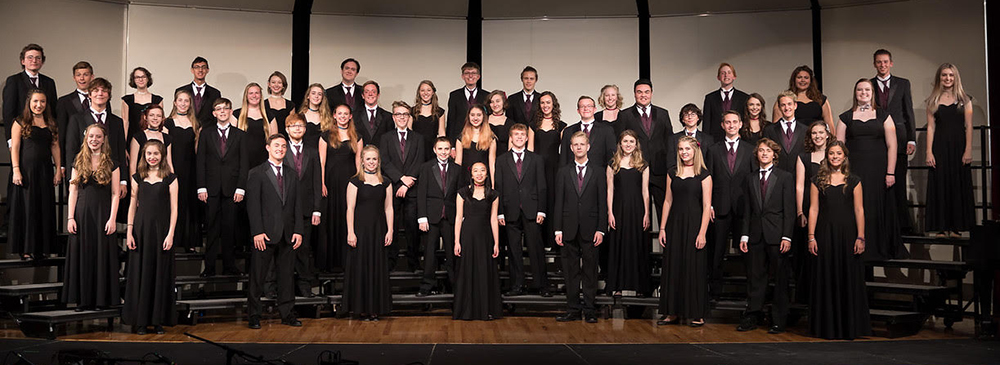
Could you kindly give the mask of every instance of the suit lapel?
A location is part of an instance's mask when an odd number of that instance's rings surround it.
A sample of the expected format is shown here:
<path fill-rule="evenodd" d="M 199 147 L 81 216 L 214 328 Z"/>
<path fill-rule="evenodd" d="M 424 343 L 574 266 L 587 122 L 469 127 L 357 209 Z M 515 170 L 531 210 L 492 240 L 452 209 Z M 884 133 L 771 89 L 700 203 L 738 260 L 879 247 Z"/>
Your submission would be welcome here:
<path fill-rule="evenodd" d="M 890 76 L 889 82 L 890 84 L 888 89 L 887 104 L 891 102 L 894 95 L 897 89 L 898 84 L 897 80 L 894 80 L 894 78 Z M 887 108 L 889 106 L 884 104 L 883 108 Z"/>
<path fill-rule="evenodd" d="M 592 179 L 594 171 L 593 170 L 593 166 L 591 166 L 588 161 L 588 164 L 585 170 L 583 183 L 581 189 L 578 189 L 578 195 L 582 195 L 583 191 L 585 191 Z"/>
<path fill-rule="evenodd" d="M 768 178 L 768 183 L 766 191 L 764 196 L 761 202 L 762 210 L 765 205 L 765 202 L 772 197 L 774 191 L 777 184 L 780 183 L 780 179 L 776 173 L 775 167 L 772 167 L 770 175 Z"/>
<path fill-rule="evenodd" d="M 752 190 L 752 194 L 755 198 L 755 202 L 756 202 L 759 208 L 763 209 L 763 204 L 764 198 L 760 192 L 760 184 L 761 184 L 759 172 L 756 172 L 752 178 L 754 183 L 754 188 L 750 190 Z"/>
<path fill-rule="evenodd" d="M 737 153 L 735 164 L 732 174 L 733 175 L 740 171 L 741 167 L 745 164 L 741 163 L 747 158 L 749 158 L 749 153 L 751 152 L 749 148 L 741 148 L 741 143 L 737 143 L 735 147 L 736 147 Z"/>
<path fill-rule="evenodd" d="M 635 104 L 631 111 L 634 117 L 634 120 L 638 122 L 638 128 L 633 131 L 645 137 L 643 138 L 648 141 L 652 132 L 655 127 L 651 121 L 651 133 L 648 135 L 643 127 L 642 119 L 642 114 L 639 109 L 640 108 L 638 104 Z M 653 111 L 650 107 L 650 117 L 652 118 Z"/>
<path fill-rule="evenodd" d="M 445 185 L 445 181 L 442 180 L 440 172 L 440 164 L 436 158 L 435 158 L 434 162 L 431 166 L 431 174 L 434 178 L 438 185 L 439 189 L 444 190 Z M 446 169 L 446 175 L 448 172 Z"/>
<path fill-rule="evenodd" d="M 278 195 L 280 199 L 284 202 L 284 194 L 279 190 L 276 176 L 273 169 L 270 164 L 270 162 L 265 162 L 264 168 L 266 172 L 265 173 L 272 186 L 274 190 Z"/>

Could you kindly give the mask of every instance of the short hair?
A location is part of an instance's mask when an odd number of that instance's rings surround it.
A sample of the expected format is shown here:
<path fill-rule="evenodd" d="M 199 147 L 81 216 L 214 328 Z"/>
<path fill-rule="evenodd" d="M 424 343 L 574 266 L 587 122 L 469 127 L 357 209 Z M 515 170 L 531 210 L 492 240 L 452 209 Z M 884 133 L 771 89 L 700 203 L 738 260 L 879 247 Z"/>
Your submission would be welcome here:
<path fill-rule="evenodd" d="M 305 120 L 305 119 L 302 114 L 298 113 L 299 112 L 291 111 L 287 117 L 286 116 L 285 123 L 286 129 L 297 121 L 307 122 Z"/>
<path fill-rule="evenodd" d="M 462 65 L 461 70 L 463 71 L 467 69 L 474 69 L 478 72 L 481 73 L 481 68 L 479 64 L 475 62 L 467 62 Z"/>
<path fill-rule="evenodd" d="M 401 107 L 406 109 L 408 114 L 412 110 L 411 106 L 404 101 L 398 100 L 400 101 L 396 101 L 392 102 L 391 107 L 393 110 L 398 107 Z"/>
<path fill-rule="evenodd" d="M 697 105 L 692 103 L 687 103 L 689 104 L 684 105 L 680 111 L 679 115 L 679 119 L 683 120 L 685 114 L 689 112 L 694 112 L 697 116 L 700 124 L 703 114 L 701 110 Z"/>
<path fill-rule="evenodd" d="M 737 76 L 736 70 L 735 67 L 730 64 L 726 62 L 721 62 L 717 70 L 717 76 L 719 72 L 720 73 L 722 68 L 725 67 L 729 67 L 732 71 L 734 77 Z"/>
<path fill-rule="evenodd" d="M 762 145 L 767 147 L 772 150 L 774 154 L 773 161 L 776 164 L 778 161 L 781 150 L 781 146 L 776 142 L 768 138 L 764 137 L 757 141 L 756 145 L 754 149 L 754 159 L 759 161 L 757 152 Z"/>
<path fill-rule="evenodd" d="M 495 95 L 499 95 L 501 97 L 502 105 L 502 110 L 507 110 L 509 105 L 506 93 L 503 91 L 498 89 L 493 91 L 488 94 L 486 100 L 487 108 L 491 114 L 493 112 L 491 104 L 492 104 L 492 100 Z"/>
<path fill-rule="evenodd" d="M 41 57 L 43 64 L 45 61 L 45 57 L 44 50 L 39 44 L 31 43 L 22 48 L 21 52 L 19 57 L 20 61 L 23 61 L 25 57 L 27 52 L 32 51 L 37 51 L 41 53 Z M 24 67 L 22 64 L 22 70 Z"/>
<path fill-rule="evenodd" d="M 580 102 L 586 99 L 588 99 L 595 103 L 595 107 L 596 106 L 596 102 L 592 97 L 585 95 L 583 95 L 579 97 L 577 102 L 577 106 L 579 109 Z"/>
<path fill-rule="evenodd" d="M 588 144 L 590 143 L 590 139 L 588 135 L 582 131 L 578 131 L 574 133 L 573 133 L 570 140 L 571 142 L 575 139 L 579 138 L 583 138 Z"/>
<path fill-rule="evenodd" d="M 222 97 L 220 97 L 213 102 L 212 107 L 213 109 L 218 106 L 221 105 L 225 105 L 231 108 L 232 107 L 232 103 L 229 99 Z"/>
<path fill-rule="evenodd" d="M 618 86 L 614 84 L 608 84 L 601 88 L 600 95 L 598 99 L 598 103 L 601 107 L 606 109 L 611 107 L 605 103 L 604 98 L 604 94 L 607 89 L 612 88 L 614 89 L 617 95 L 617 99 L 616 103 L 615 108 L 620 108 L 623 104 L 623 97 Z"/>
<path fill-rule="evenodd" d="M 892 56 L 891 52 L 885 49 L 879 49 L 874 52 L 873 57 L 873 61 L 880 55 L 884 55 L 888 56 L 890 60 L 892 60 Z"/>
<path fill-rule="evenodd" d="M 780 105 L 781 99 L 784 98 L 790 98 L 794 101 L 798 100 L 796 95 L 793 91 L 789 90 L 785 90 L 780 93 L 777 97 L 778 104 Z"/>
<path fill-rule="evenodd" d="M 730 109 L 730 110 L 725 111 L 722 116 L 724 121 L 726 115 L 734 115 L 738 118 L 736 119 L 742 121 L 742 114 L 739 112 L 735 110 Z"/>
<path fill-rule="evenodd" d="M 441 142 L 447 143 L 449 147 L 452 145 L 452 140 L 445 136 L 440 136 L 435 139 L 434 146 L 435 146 L 439 143 L 443 143 Z"/>
<path fill-rule="evenodd" d="M 352 58 L 345 58 L 341 63 L 340 68 L 342 71 L 348 62 L 352 62 L 356 65 L 357 69 L 357 72 L 361 73 L 360 72 L 361 68 L 360 64 L 356 59 Z"/>
<path fill-rule="evenodd" d="M 147 87 L 153 86 L 153 77 L 150 71 L 144 67 L 140 67 L 133 69 L 129 76 L 128 85 L 133 88 L 137 88 L 137 85 L 135 83 L 135 75 L 136 71 L 141 71 L 145 73 L 147 78 Z"/>
<path fill-rule="evenodd" d="M 288 83 L 287 84 L 287 79 L 285 75 L 279 71 L 274 71 L 273 73 L 269 75 L 268 80 L 268 85 L 269 83 L 271 78 L 276 77 L 278 77 L 282 84 L 282 88 L 280 92 L 282 94 L 284 94 L 287 89 Z"/>
<path fill-rule="evenodd" d="M 112 84 L 106 79 L 102 77 L 98 77 L 93 79 L 90 83 L 87 88 L 88 93 L 89 93 L 98 88 L 104 88 L 108 93 L 112 93 Z"/>
<path fill-rule="evenodd" d="M 651 80 L 644 78 L 640 78 L 634 83 L 633 90 L 635 90 L 638 86 L 643 85 L 648 85 L 652 90 L 652 84 Z"/>
<path fill-rule="evenodd" d="M 513 135 L 514 131 L 519 131 L 527 133 L 528 131 L 528 127 L 524 124 L 520 123 L 516 123 L 510 127 L 509 131 L 509 135 Z"/>
<path fill-rule="evenodd" d="M 79 61 L 73 66 L 72 71 L 75 75 L 76 70 L 82 69 L 86 69 L 93 73 L 93 68 L 91 64 L 89 62 L 85 61 Z"/>
<path fill-rule="evenodd" d="M 201 56 L 196 56 L 192 62 L 191 65 L 192 69 L 196 64 L 201 63 L 205 63 L 207 69 L 208 67 L 208 60 Z"/>
<path fill-rule="evenodd" d="M 376 87 L 376 91 L 379 95 L 380 93 L 380 88 L 379 84 L 376 81 L 372 80 L 368 80 L 370 81 L 366 81 L 362 86 L 362 92 L 364 88 L 370 85 L 374 85 Z"/>
<path fill-rule="evenodd" d="M 266 145 L 270 145 L 271 142 L 277 139 L 281 139 L 285 141 L 287 144 L 287 139 L 284 135 L 279 133 L 276 133 L 269 136 L 266 141 Z"/>
<path fill-rule="evenodd" d="M 536 79 L 536 81 L 538 77 L 538 73 L 537 70 L 533 67 L 529 65 L 530 66 L 527 66 L 521 71 L 520 76 L 523 77 L 526 72 L 531 72 L 535 74 Z"/>

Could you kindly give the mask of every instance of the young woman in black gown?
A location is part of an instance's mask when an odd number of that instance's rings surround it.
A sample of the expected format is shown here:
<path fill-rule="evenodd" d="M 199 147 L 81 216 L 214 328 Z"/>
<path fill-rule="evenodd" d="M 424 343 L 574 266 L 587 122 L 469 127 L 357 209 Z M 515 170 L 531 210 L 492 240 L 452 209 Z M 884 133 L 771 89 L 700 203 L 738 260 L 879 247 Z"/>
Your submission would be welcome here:
<path fill-rule="evenodd" d="M 818 84 L 815 80 L 813 70 L 807 66 L 803 65 L 794 69 L 790 77 L 787 91 L 790 91 L 796 94 L 796 99 L 797 107 L 795 111 L 795 119 L 798 121 L 808 125 L 817 120 L 821 120 L 826 123 L 831 133 L 836 134 L 836 126 L 831 107 L 826 96 L 822 94 L 819 90 Z M 781 115 L 776 101 L 774 106 L 772 115 L 777 116 Z"/>
<path fill-rule="evenodd" d="M 392 185 L 382 177 L 379 149 L 373 145 L 367 145 L 362 151 L 362 170 L 350 180 L 346 191 L 347 203 L 347 222 L 348 228 L 347 243 L 350 247 L 347 254 L 343 300 L 345 311 L 366 320 L 378 321 L 380 315 L 387 315 L 391 310 L 392 305 L 387 258 L 387 247 L 391 245 L 393 240 L 393 222 Z"/>
<path fill-rule="evenodd" d="M 57 185 L 61 182 L 61 153 L 58 142 L 59 137 L 55 120 L 46 109 L 48 102 L 45 94 L 42 90 L 36 89 L 28 92 L 26 106 L 11 127 L 11 141 L 12 185 L 8 199 L 10 213 L 7 240 L 12 252 L 21 255 L 22 259 L 40 258 L 60 251 L 55 245 L 55 238 L 57 230 L 54 189 L 52 184 Z"/>
<path fill-rule="evenodd" d="M 649 176 L 648 164 L 642 159 L 642 151 L 635 132 L 626 129 L 619 138 L 618 147 L 606 171 L 608 185 L 608 205 L 611 209 L 608 219 L 610 231 L 608 270 L 605 290 L 618 298 L 623 290 L 634 290 L 638 296 L 645 296 L 650 290 L 650 238 L 647 231 L 650 226 L 648 180 Z"/>
<path fill-rule="evenodd" d="M 618 119 L 618 115 L 623 104 L 623 98 L 617 85 L 610 84 L 602 87 L 598 101 L 602 109 L 594 115 L 596 121 L 612 127 L 615 132 L 615 137 L 618 138 L 625 129 L 624 123 L 615 123 Z"/>
<path fill-rule="evenodd" d="M 132 197 L 130 201 L 126 239 L 129 254 L 126 275 L 125 303 L 122 312 L 122 322 L 132 326 L 138 335 L 145 334 L 148 326 L 154 326 L 153 333 L 164 334 L 163 325 L 171 326 L 176 324 L 174 254 L 173 245 L 178 214 L 178 184 L 166 158 L 166 147 L 161 141 L 153 139 L 143 144 L 136 174 L 132 175 Z"/>
<path fill-rule="evenodd" d="M 811 205 L 809 209 L 808 240 L 808 250 L 815 258 L 811 276 L 810 315 L 810 335 L 827 339 L 852 339 L 871 335 L 871 327 L 865 282 L 864 265 L 860 255 L 866 250 L 865 236 L 866 226 L 863 182 L 850 171 L 847 148 L 841 141 L 832 141 L 826 151 L 826 156 L 815 178 L 810 184 Z"/>
<path fill-rule="evenodd" d="M 306 127 L 306 133 L 302 143 L 317 143 L 324 131 L 331 130 L 333 123 L 333 119 L 326 94 L 322 84 L 315 83 L 310 85 L 302 102 L 299 107 L 298 112 L 304 116 L 307 122 Z M 363 141 L 366 143 L 377 143 L 377 141 Z"/>
<path fill-rule="evenodd" d="M 287 132 L 285 128 L 285 118 L 292 112 L 296 110 L 294 103 L 290 100 L 283 97 L 287 90 L 287 79 L 284 74 L 279 71 L 275 71 L 268 77 L 268 87 L 269 95 L 264 101 L 264 107 L 267 115 L 270 115 L 273 119 L 278 133 L 287 136 Z"/>
<path fill-rule="evenodd" d="M 556 173 L 559 167 L 561 135 L 566 125 L 561 119 L 561 112 L 558 100 L 552 92 L 546 91 L 539 96 L 539 107 L 535 113 L 529 127 L 528 149 L 540 155 L 544 162 L 547 191 L 554 192 L 556 183 Z M 543 241 L 546 247 L 556 248 L 551 220 L 544 220 L 543 225 Z M 555 199 L 548 199 L 546 211 L 552 211 Z"/>
<path fill-rule="evenodd" d="M 319 153 L 323 174 L 323 191 L 326 207 L 322 215 L 329 218 L 321 220 L 320 242 L 316 245 L 315 262 L 317 269 L 326 272 L 331 272 L 344 267 L 344 260 L 347 249 L 347 237 L 348 229 L 346 221 L 340 218 L 345 216 L 347 210 L 346 193 L 349 181 L 360 170 L 361 154 L 364 145 L 356 132 L 349 106 L 341 104 L 337 106 L 334 113 L 335 127 L 327 131 L 319 142 Z"/>
<path fill-rule="evenodd" d="M 969 230 L 975 223 L 974 201 L 971 170 L 972 156 L 972 121 L 973 113 L 972 98 L 965 93 L 957 67 L 946 62 L 937 69 L 933 91 L 927 101 L 927 133 L 926 164 L 931 168 L 928 175 L 926 197 L 926 231 L 937 232 L 940 237 L 948 234 L 954 237 L 960 236 L 959 232 Z"/>
<path fill-rule="evenodd" d="M 67 230 L 69 235 L 62 293 L 63 303 L 76 303 L 76 311 L 91 309 L 99 310 L 120 304 L 119 254 L 121 250 L 114 237 L 119 200 L 120 178 L 119 168 L 113 162 L 110 148 L 107 142 L 107 132 L 102 124 L 94 123 L 85 129 L 83 146 L 74 160 L 68 204 Z"/>
<path fill-rule="evenodd" d="M 170 161 L 178 183 L 178 218 L 175 227 L 175 242 L 179 248 L 183 248 L 188 252 L 195 252 L 195 248 L 202 246 L 201 223 L 201 202 L 197 199 L 196 176 L 195 166 L 197 141 L 200 133 L 200 125 L 194 113 L 191 113 L 192 93 L 186 89 L 182 89 L 175 92 L 174 103 L 170 116 L 164 123 L 167 127 L 172 140 Z"/>
<path fill-rule="evenodd" d="M 454 252 L 457 270 L 454 298 L 453 319 L 468 320 L 490 320 L 502 317 L 502 309 L 499 273 L 496 259 L 499 254 L 498 193 L 487 185 L 487 168 L 484 162 L 475 162 L 471 170 L 472 185 L 459 189 L 456 205 L 455 238 Z"/>
<path fill-rule="evenodd" d="M 894 122 L 884 109 L 879 109 L 875 103 L 872 83 L 868 78 L 857 80 L 854 90 L 854 107 L 840 115 L 837 133 L 837 139 L 845 143 L 846 147 L 858 156 L 865 156 L 854 160 L 852 172 L 861 180 L 864 191 L 864 209 L 866 213 L 865 236 L 868 240 L 864 257 L 868 260 L 903 259 L 909 255 L 902 243 L 893 195 L 888 193 L 888 188 L 895 184 L 894 172 L 896 165 L 896 135 Z"/>
<path fill-rule="evenodd" d="M 469 108 L 463 128 L 459 138 L 456 142 L 456 163 L 463 167 L 464 172 L 460 184 L 466 184 L 471 182 L 471 166 L 477 162 L 487 163 L 489 174 L 487 180 L 492 188 L 492 178 L 494 171 L 497 146 L 496 139 L 485 120 L 486 115 L 484 107 L 480 105 L 474 105 Z"/>
<path fill-rule="evenodd" d="M 152 75 L 145 67 L 136 67 L 131 73 L 129 77 L 129 86 L 136 89 L 136 93 L 123 96 L 122 111 L 121 115 L 125 117 L 126 139 L 131 139 L 134 133 L 141 130 L 140 123 L 142 112 L 148 107 L 152 105 L 158 105 L 162 107 L 163 98 L 150 92 L 148 88 L 153 85 L 153 80 Z"/>
<path fill-rule="evenodd" d="M 158 105 L 153 105 L 146 108 L 141 115 L 139 123 L 140 127 L 132 137 L 130 142 L 129 155 L 130 158 L 129 167 L 130 172 L 133 176 L 137 170 L 137 166 L 142 158 L 140 151 L 141 146 L 145 145 L 147 141 L 154 140 L 159 140 L 165 145 L 164 158 L 164 162 L 173 169 L 171 163 L 173 136 L 164 132 L 164 113 L 163 108 Z"/>
<path fill-rule="evenodd" d="M 446 123 L 445 110 L 439 106 L 439 101 L 434 84 L 429 80 L 423 80 L 419 84 L 414 105 L 412 109 L 413 116 L 411 129 L 424 138 L 425 154 L 425 160 L 430 161 L 434 156 L 433 147 L 437 137 L 445 135 L 445 127 Z"/>
<path fill-rule="evenodd" d="M 807 228 L 811 198 L 809 188 L 826 156 L 826 147 L 832 136 L 827 130 L 826 124 L 822 121 L 814 121 L 808 128 L 803 150 L 796 158 L 796 221 L 798 226 L 795 234 L 802 235 L 801 231 Z M 808 303 L 810 292 L 812 265 L 812 260 L 807 254 L 807 245 L 798 244 L 792 246 L 792 254 L 796 282 L 795 299 L 796 303 Z"/>
<path fill-rule="evenodd" d="M 256 166 L 266 162 L 268 154 L 265 148 L 266 140 L 269 136 L 278 132 L 275 121 L 267 112 L 262 102 L 262 87 L 256 83 L 250 83 L 245 88 L 242 101 L 242 108 L 234 110 L 233 115 L 237 120 L 236 127 L 248 133 L 244 146 L 249 152 L 248 162 L 250 166 Z"/>
<path fill-rule="evenodd" d="M 748 98 L 744 112 L 744 119 L 746 122 L 740 132 L 741 138 L 753 145 L 761 138 L 764 128 L 771 123 L 767 118 L 766 112 L 764 110 L 765 100 L 759 93 L 751 93 Z"/>
<path fill-rule="evenodd" d="M 659 229 L 659 243 L 664 249 L 661 280 L 659 312 L 664 316 L 658 321 L 657 325 L 676 324 L 683 318 L 690 319 L 690 326 L 695 327 L 705 325 L 704 318 L 708 307 L 707 280 L 708 255 L 705 249 L 707 228 L 710 218 L 712 179 L 705 165 L 697 139 L 684 135 L 678 142 L 677 153 L 677 165 L 668 172 L 666 191 Z"/>
<path fill-rule="evenodd" d="M 500 90 L 495 90 L 489 93 L 487 97 L 488 107 L 490 114 L 487 119 L 489 126 L 495 137 L 497 142 L 496 155 L 501 155 L 510 149 L 509 134 L 510 120 L 505 114 L 508 107 L 506 93 Z"/>

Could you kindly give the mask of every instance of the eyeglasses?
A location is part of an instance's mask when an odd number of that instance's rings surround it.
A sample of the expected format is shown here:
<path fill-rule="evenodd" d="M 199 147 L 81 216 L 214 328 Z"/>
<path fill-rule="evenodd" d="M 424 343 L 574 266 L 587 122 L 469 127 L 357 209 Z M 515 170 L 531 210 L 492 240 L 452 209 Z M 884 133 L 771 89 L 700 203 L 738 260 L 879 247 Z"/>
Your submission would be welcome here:
<path fill-rule="evenodd" d="M 293 128 L 304 128 L 306 127 L 305 124 L 294 124 L 287 127 L 290 129 Z"/>
<path fill-rule="evenodd" d="M 149 78 L 145 75 L 136 75 L 132 78 L 137 79 L 146 79 Z"/>
<path fill-rule="evenodd" d="M 233 109 L 231 107 L 221 106 L 213 108 L 216 111 L 229 110 Z"/>
<path fill-rule="evenodd" d="M 407 113 L 392 113 L 392 116 L 395 117 L 404 117 L 410 115 Z"/>
<path fill-rule="evenodd" d="M 479 72 L 477 71 L 465 71 L 464 70 L 463 75 L 479 75 Z"/>

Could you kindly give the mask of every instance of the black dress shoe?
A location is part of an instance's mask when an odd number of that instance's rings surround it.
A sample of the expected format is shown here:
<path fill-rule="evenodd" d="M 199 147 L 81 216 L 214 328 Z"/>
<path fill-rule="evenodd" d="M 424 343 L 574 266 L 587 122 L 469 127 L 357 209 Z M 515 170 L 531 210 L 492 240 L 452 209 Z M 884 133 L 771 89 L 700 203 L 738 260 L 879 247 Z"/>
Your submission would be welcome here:
<path fill-rule="evenodd" d="M 87 309 L 81 306 L 78 306 L 74 308 L 75 313 L 76 312 L 82 312 L 86 310 Z"/>
<path fill-rule="evenodd" d="M 544 288 L 540 290 L 540 295 L 543 297 L 547 297 L 545 298 L 551 297 L 553 296 L 552 292 L 548 289 L 546 288 Z"/>
<path fill-rule="evenodd" d="M 294 327 L 300 327 L 302 326 L 302 322 L 295 318 L 289 318 L 291 319 L 282 320 L 282 324 Z"/>
<path fill-rule="evenodd" d="M 743 332 L 754 330 L 758 328 L 757 322 L 754 318 L 746 317 L 741 320 L 741 321 L 738 327 L 736 331 Z"/>
<path fill-rule="evenodd" d="M 780 334 L 785 332 L 785 328 L 782 326 L 776 325 L 772 325 L 768 331 L 769 334 Z"/>
<path fill-rule="evenodd" d="M 157 334 L 165 334 L 165 331 L 163 327 L 159 325 L 158 325 L 154 327 L 153 332 L 155 332 Z"/>
<path fill-rule="evenodd" d="M 675 317 L 671 320 L 667 320 L 668 316 L 662 316 L 656 323 L 656 325 L 671 325 L 678 324 L 679 322 L 679 318 Z"/>
<path fill-rule="evenodd" d="M 566 322 L 577 321 L 581 319 L 582 319 L 581 313 L 577 312 L 566 312 L 565 314 L 560 316 L 556 317 L 556 321 L 561 322 Z"/>
<path fill-rule="evenodd" d="M 316 297 L 316 296 L 317 295 L 310 290 L 305 292 L 303 296 L 307 298 L 311 298 Z"/>
<path fill-rule="evenodd" d="M 598 323 L 598 319 L 595 313 L 587 313 L 585 317 L 585 322 L 588 323 Z"/>
<path fill-rule="evenodd" d="M 430 293 L 429 291 L 421 290 L 417 292 L 415 296 L 418 297 L 425 297 L 429 295 Z"/>
<path fill-rule="evenodd" d="M 137 335 L 146 335 L 147 333 L 147 328 L 144 326 L 137 328 L 135 332 L 136 332 Z"/>
<path fill-rule="evenodd" d="M 215 276 L 217 274 L 213 271 L 203 271 L 199 276 L 203 278 Z"/>
<path fill-rule="evenodd" d="M 508 291 L 505 295 L 510 296 L 519 296 L 524 294 L 524 291 L 519 287 L 515 287 Z"/>
<path fill-rule="evenodd" d="M 260 329 L 261 327 L 260 320 L 258 319 L 250 319 L 248 323 L 248 327 L 251 329 Z"/>

